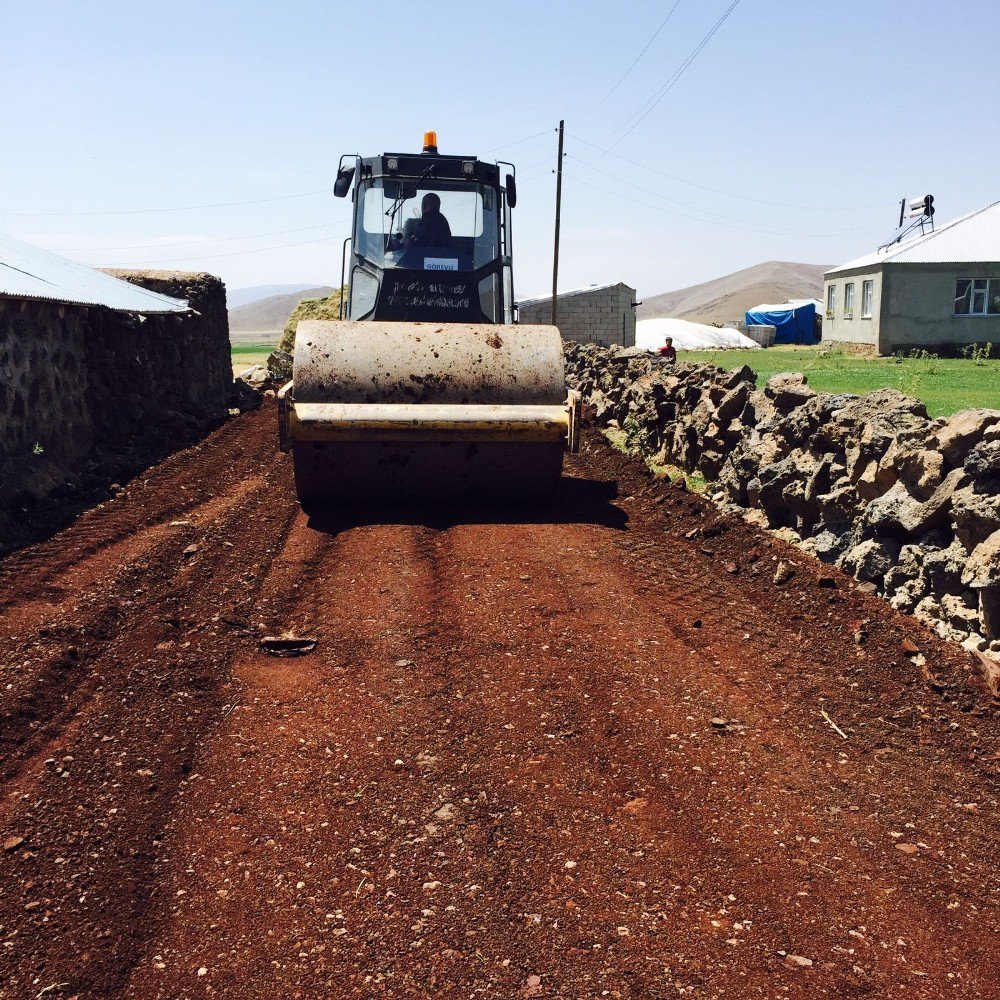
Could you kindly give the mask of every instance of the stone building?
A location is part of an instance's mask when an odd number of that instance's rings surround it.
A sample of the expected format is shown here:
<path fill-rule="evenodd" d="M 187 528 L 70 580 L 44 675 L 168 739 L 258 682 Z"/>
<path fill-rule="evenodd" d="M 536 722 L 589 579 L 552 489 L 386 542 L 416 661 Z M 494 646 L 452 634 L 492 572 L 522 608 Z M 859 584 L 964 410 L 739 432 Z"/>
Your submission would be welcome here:
<path fill-rule="evenodd" d="M 595 286 L 559 294 L 557 300 L 557 323 L 564 341 L 612 346 L 632 347 L 635 343 L 636 318 L 635 311 L 636 301 L 634 289 L 622 283 Z M 518 303 L 519 322 L 548 324 L 551 320 L 551 296 L 524 300 Z"/>
<path fill-rule="evenodd" d="M 1000 344 L 1000 201 L 922 235 L 830 269 L 825 275 L 823 343 L 858 345 L 870 353 L 886 355 L 915 348 L 951 352 L 971 344 Z"/>
<path fill-rule="evenodd" d="M 23 540 L 27 512 L 73 497 L 84 497 L 100 467 L 115 477 L 131 476 L 176 448 L 190 443 L 226 416 L 233 379 L 224 284 L 210 274 L 127 270 L 107 274 L 0 234 L 0 553 Z"/>

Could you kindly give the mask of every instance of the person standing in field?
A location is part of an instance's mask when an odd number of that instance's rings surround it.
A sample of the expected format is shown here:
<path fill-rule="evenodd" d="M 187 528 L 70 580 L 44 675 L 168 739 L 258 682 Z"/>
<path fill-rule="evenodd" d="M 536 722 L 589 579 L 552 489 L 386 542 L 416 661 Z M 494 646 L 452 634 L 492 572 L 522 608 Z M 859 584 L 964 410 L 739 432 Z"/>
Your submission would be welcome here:
<path fill-rule="evenodd" d="M 657 350 L 658 357 L 670 365 L 676 363 L 676 350 L 673 346 L 673 338 L 668 336 L 665 339 L 664 345 Z"/>

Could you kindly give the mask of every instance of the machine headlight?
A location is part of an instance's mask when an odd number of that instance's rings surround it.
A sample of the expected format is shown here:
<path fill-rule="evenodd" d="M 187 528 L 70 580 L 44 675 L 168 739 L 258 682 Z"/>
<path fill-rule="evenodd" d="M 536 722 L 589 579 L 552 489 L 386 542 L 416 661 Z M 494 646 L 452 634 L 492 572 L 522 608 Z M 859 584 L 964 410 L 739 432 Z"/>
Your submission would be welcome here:
<path fill-rule="evenodd" d="M 498 322 L 498 283 L 496 273 L 491 273 L 481 280 L 478 287 L 479 294 L 480 308 L 489 321 L 494 323 Z"/>
<path fill-rule="evenodd" d="M 350 284 L 350 319 L 355 320 L 360 319 L 373 310 L 376 303 L 379 286 L 378 280 L 367 272 L 360 268 L 353 268 Z"/>

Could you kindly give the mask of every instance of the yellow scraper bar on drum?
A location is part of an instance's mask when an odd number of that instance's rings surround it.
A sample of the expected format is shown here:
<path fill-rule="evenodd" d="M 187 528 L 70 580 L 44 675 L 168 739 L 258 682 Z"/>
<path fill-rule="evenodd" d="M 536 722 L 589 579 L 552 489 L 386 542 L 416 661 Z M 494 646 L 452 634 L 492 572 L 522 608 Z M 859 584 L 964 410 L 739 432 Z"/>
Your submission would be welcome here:
<path fill-rule="evenodd" d="M 544 405 L 311 403 L 296 402 L 289 405 L 289 436 L 292 442 L 373 441 L 566 442 L 570 436 L 572 414 L 568 406 Z"/>

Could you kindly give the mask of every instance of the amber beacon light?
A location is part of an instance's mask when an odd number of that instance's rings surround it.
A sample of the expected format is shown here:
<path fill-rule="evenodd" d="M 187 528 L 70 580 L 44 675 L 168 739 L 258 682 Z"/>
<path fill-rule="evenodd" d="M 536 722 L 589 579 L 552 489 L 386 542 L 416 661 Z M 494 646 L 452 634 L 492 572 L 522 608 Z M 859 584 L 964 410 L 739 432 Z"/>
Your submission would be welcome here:
<path fill-rule="evenodd" d="M 437 141 L 437 135 L 436 131 L 431 130 L 429 131 L 425 131 L 423 141 L 423 152 L 426 153 L 437 154 L 438 150 Z"/>

